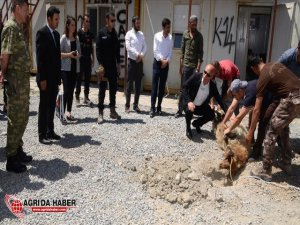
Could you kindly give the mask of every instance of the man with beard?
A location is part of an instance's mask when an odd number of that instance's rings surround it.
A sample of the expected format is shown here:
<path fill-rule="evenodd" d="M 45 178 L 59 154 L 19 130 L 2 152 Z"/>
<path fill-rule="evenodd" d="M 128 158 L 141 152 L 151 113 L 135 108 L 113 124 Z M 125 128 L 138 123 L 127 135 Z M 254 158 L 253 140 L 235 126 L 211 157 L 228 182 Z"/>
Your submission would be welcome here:
<path fill-rule="evenodd" d="M 189 20 L 189 29 L 184 32 L 182 37 L 181 48 L 180 67 L 179 72 L 181 76 L 181 86 L 191 77 L 194 72 L 200 72 L 201 63 L 203 62 L 203 37 L 201 33 L 197 29 L 197 24 L 198 18 L 194 15 L 192 15 Z M 181 116 L 184 108 L 183 98 L 182 93 L 179 99 L 178 110 L 175 115 L 175 119 Z"/>
<path fill-rule="evenodd" d="M 141 86 L 141 82 L 143 74 L 143 59 L 146 52 L 147 48 L 145 41 L 144 34 L 140 30 L 140 18 L 135 15 L 132 19 L 133 28 L 126 33 L 125 38 L 125 43 L 127 52 L 128 62 L 128 75 L 127 80 L 126 97 L 125 112 L 129 113 L 130 109 L 130 103 L 131 93 L 133 86 L 133 82 L 135 82 L 135 94 L 133 106 L 133 110 L 138 113 L 141 112 L 138 106 L 139 99 Z"/>

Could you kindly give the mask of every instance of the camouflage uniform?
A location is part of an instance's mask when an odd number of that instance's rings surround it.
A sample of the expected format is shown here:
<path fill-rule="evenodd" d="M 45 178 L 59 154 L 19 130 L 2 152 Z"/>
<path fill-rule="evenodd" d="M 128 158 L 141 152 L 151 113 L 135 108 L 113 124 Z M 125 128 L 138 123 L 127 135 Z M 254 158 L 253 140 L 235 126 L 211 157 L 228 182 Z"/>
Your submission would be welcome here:
<path fill-rule="evenodd" d="M 290 152 L 289 135 L 289 125 L 293 120 L 295 118 L 300 114 L 300 89 L 295 91 L 291 92 L 287 98 L 282 98 L 272 117 L 270 121 L 264 142 L 263 162 L 263 166 L 265 170 L 270 170 L 272 165 L 272 161 L 274 153 L 276 140 L 279 134 L 281 136 L 281 140 L 283 148 L 282 149 L 282 162 L 286 165 L 291 165 L 291 157 L 288 153 Z"/>
<path fill-rule="evenodd" d="M 14 19 L 9 19 L 4 26 L 1 39 L 2 43 L 1 49 L 2 54 L 9 54 L 10 58 L 6 74 L 5 74 L 8 84 L 6 92 L 8 101 L 7 108 L 8 123 L 7 130 L 7 138 L 6 155 L 9 157 L 16 155 L 18 148 L 23 145 L 22 137 L 26 128 L 28 122 L 29 112 L 29 103 L 30 81 L 30 69 L 31 61 L 29 51 L 23 32 L 23 27 L 17 23 Z"/>

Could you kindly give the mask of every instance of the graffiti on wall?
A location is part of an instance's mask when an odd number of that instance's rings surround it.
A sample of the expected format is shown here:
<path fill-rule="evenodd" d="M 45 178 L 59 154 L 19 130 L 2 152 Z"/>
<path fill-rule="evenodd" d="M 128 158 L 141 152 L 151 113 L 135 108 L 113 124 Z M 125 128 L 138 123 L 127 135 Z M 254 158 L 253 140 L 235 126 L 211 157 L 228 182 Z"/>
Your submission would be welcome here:
<path fill-rule="evenodd" d="M 230 17 L 232 18 L 226 17 L 220 17 L 222 18 L 215 17 L 215 24 L 214 29 L 213 44 L 214 44 L 216 40 L 219 45 L 225 48 L 228 47 L 229 54 L 231 53 L 231 49 L 233 45 L 234 46 L 236 42 L 233 40 L 232 27 L 234 19 L 234 16 Z"/>
<path fill-rule="evenodd" d="M 117 30 L 120 46 L 120 51 L 121 63 L 120 61 L 121 67 L 124 67 L 125 65 L 125 45 L 126 25 L 126 9 L 120 9 L 116 14 L 116 19 L 118 23 L 116 28 L 116 32 Z"/>

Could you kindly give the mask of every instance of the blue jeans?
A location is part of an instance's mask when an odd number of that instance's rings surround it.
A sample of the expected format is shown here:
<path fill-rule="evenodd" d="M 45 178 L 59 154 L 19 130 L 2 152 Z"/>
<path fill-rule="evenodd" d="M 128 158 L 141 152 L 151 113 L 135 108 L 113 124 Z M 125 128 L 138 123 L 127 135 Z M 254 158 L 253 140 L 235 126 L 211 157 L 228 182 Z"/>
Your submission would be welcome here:
<path fill-rule="evenodd" d="M 161 62 L 154 59 L 153 66 L 152 88 L 151 97 L 151 110 L 155 111 L 156 100 L 158 96 L 158 100 L 157 109 L 160 110 L 161 110 L 161 105 L 164 94 L 164 92 L 168 75 L 169 66 L 164 67 L 166 68 L 161 68 Z"/>

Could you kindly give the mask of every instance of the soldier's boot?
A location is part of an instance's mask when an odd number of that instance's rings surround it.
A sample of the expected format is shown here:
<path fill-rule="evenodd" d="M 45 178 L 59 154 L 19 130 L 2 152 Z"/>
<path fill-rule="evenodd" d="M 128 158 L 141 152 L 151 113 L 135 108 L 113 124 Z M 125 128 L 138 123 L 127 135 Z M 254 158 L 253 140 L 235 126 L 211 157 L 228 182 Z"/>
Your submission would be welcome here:
<path fill-rule="evenodd" d="M 27 167 L 21 163 L 17 155 L 13 156 L 7 158 L 6 170 L 10 172 L 18 173 L 22 173 L 26 171 L 27 169 Z"/>
<path fill-rule="evenodd" d="M 276 166 L 282 170 L 284 172 L 289 175 L 292 175 L 292 171 L 291 164 L 288 164 L 282 161 L 278 161 L 275 166 Z"/>
<path fill-rule="evenodd" d="M 121 120 L 121 116 L 116 112 L 115 107 L 111 107 L 110 110 L 110 118 L 119 120 L 120 118 Z"/>
<path fill-rule="evenodd" d="M 257 168 L 254 168 L 256 169 L 250 171 L 250 173 L 251 175 L 262 179 L 269 182 L 272 180 L 272 167 L 270 166 L 261 166 Z"/>
<path fill-rule="evenodd" d="M 32 157 L 32 156 L 26 154 L 23 149 L 21 145 L 17 150 L 17 155 L 19 159 L 20 162 L 23 163 L 27 163 L 31 162 L 33 158 Z"/>
<path fill-rule="evenodd" d="M 97 121 L 98 124 L 100 124 L 104 122 L 103 113 L 103 109 L 99 109 L 99 115 Z"/>

